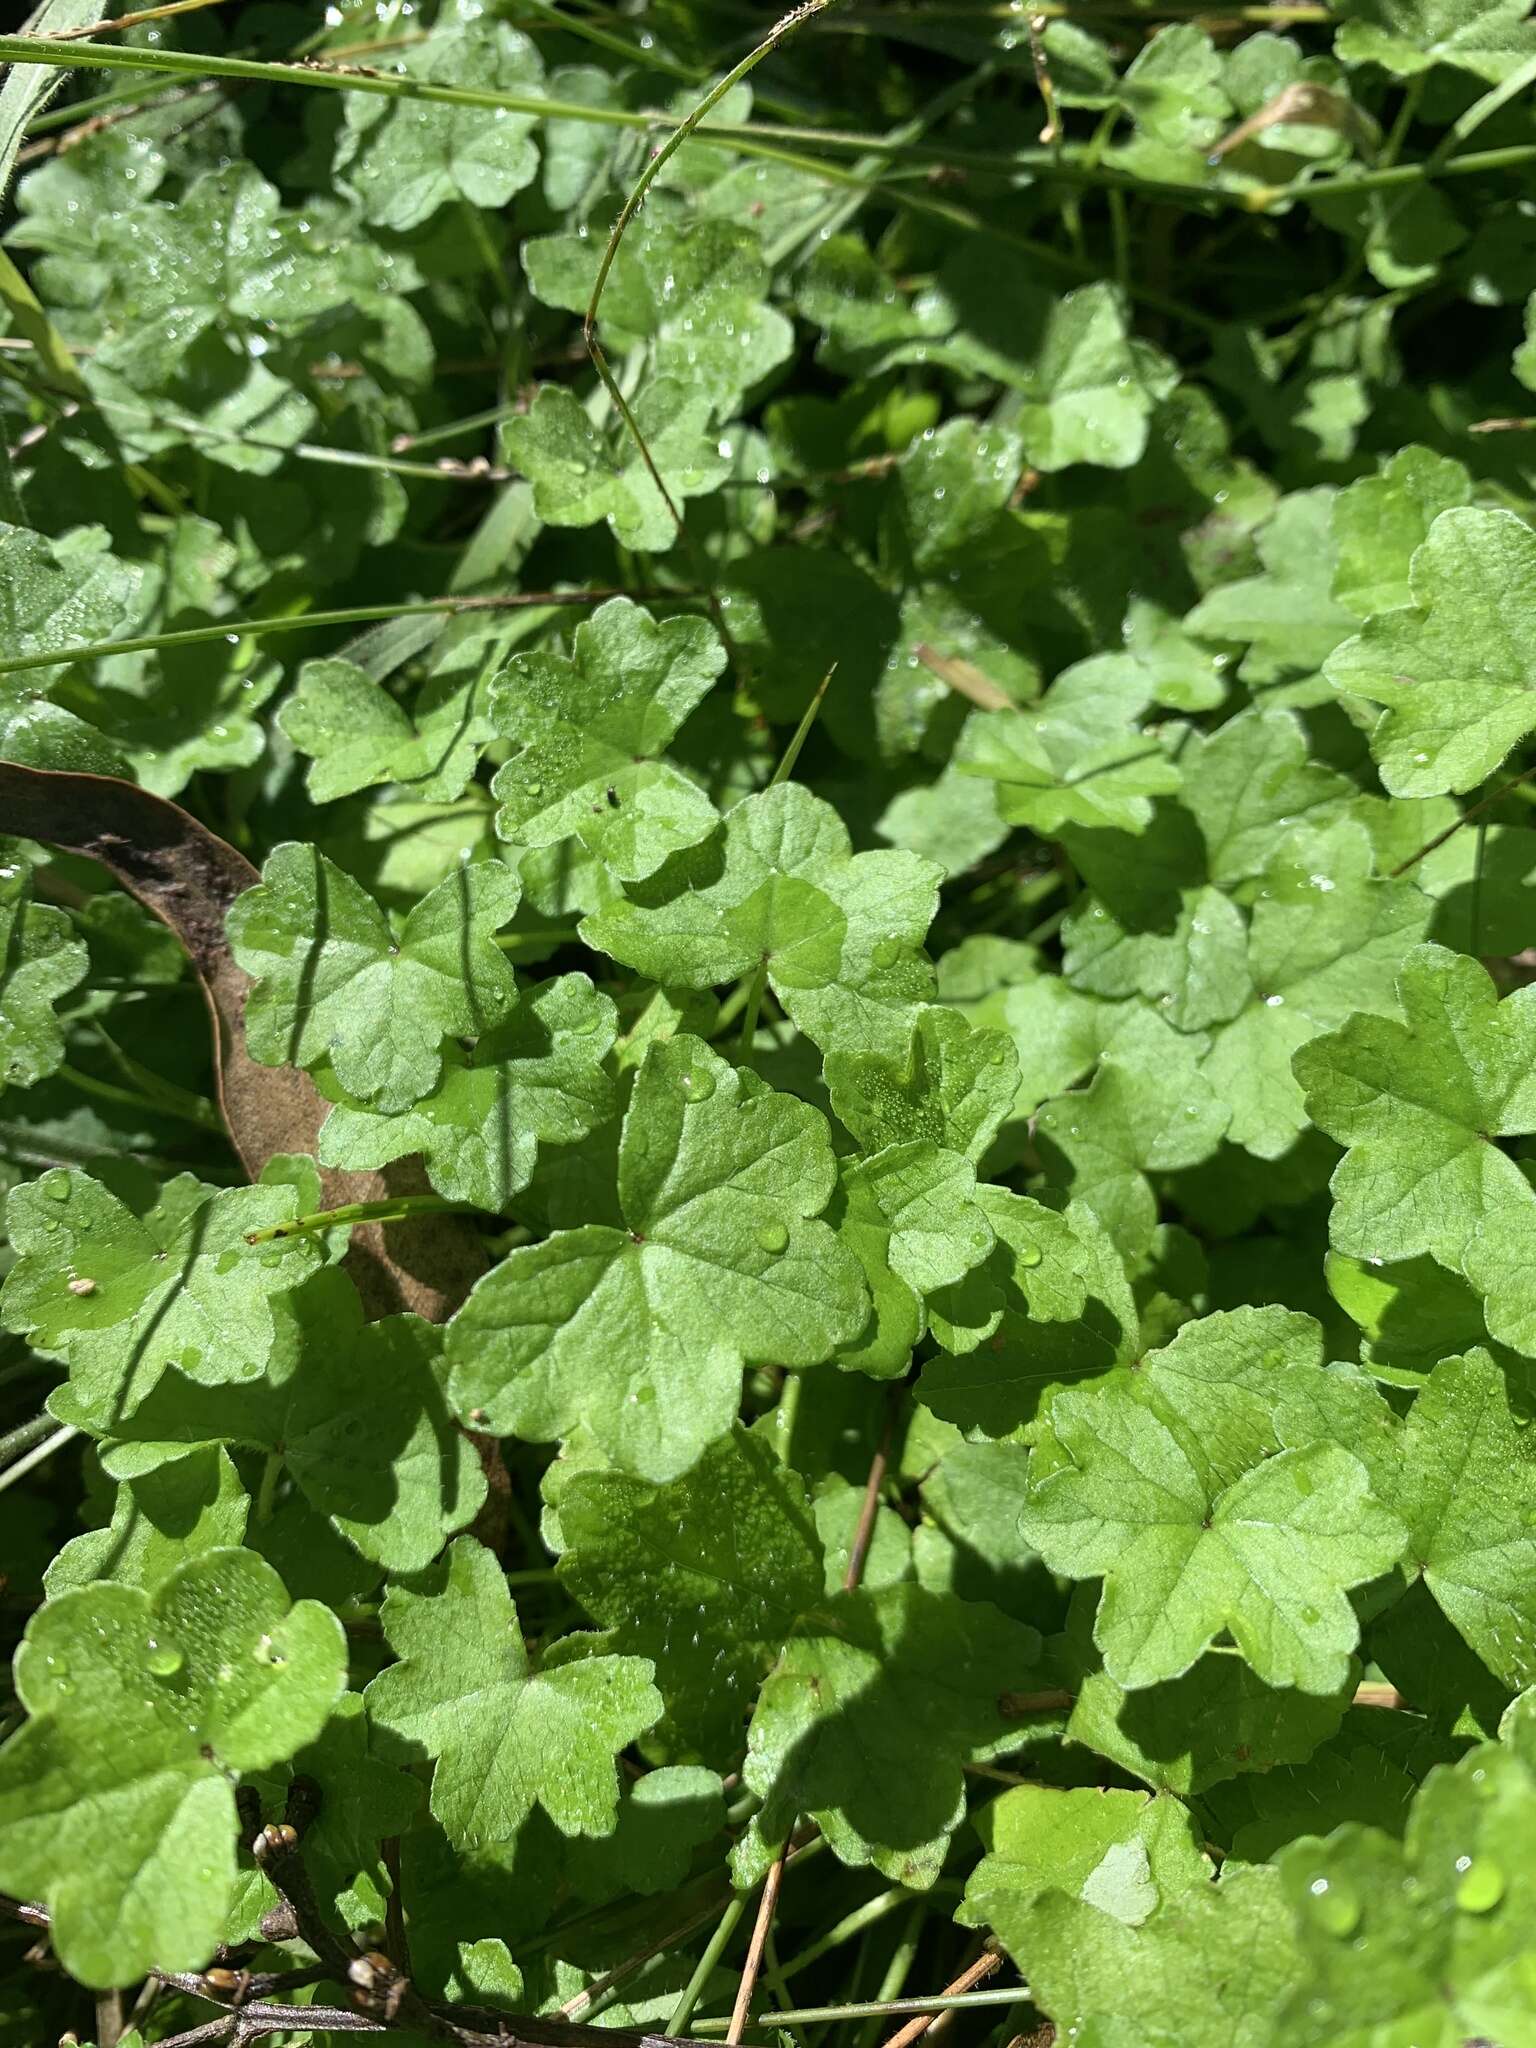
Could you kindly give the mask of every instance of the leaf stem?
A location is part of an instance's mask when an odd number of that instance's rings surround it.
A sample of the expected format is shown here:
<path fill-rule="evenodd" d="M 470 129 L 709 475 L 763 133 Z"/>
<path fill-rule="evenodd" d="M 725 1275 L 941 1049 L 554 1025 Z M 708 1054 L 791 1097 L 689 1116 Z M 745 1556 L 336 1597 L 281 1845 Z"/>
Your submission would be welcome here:
<path fill-rule="evenodd" d="M 420 1215 L 474 1212 L 477 1205 L 432 1194 L 418 1194 L 340 1205 L 335 1208 L 308 1213 L 246 1233 L 245 1242 L 250 1245 L 278 1242 L 335 1227 L 402 1221 Z"/>
<path fill-rule="evenodd" d="M 272 1450 L 266 1457 L 260 1479 L 254 1509 L 255 1521 L 259 1526 L 269 1521 L 274 1507 L 277 1487 L 284 1465 L 283 1453 L 279 1450 Z"/>
<path fill-rule="evenodd" d="M 215 625 L 124 639 L 87 643 L 74 647 L 0 660 L 0 675 L 73 664 L 118 655 L 245 639 L 298 630 L 326 628 L 395 618 L 487 610 L 596 605 L 620 594 L 654 602 L 697 602 L 701 593 L 690 589 L 627 592 L 606 588 L 598 590 L 551 591 L 493 596 L 477 595 L 319 611 L 299 611 L 245 621 L 223 621 Z"/>
<path fill-rule="evenodd" d="M 727 1903 L 669 2019 L 666 2032 L 675 2037 L 688 2031 L 693 2013 L 708 1981 L 745 1911 L 748 1894 L 734 1895 Z"/>
<path fill-rule="evenodd" d="M 154 1115 L 167 1115 L 207 1131 L 222 1131 L 223 1125 L 212 1105 L 189 1095 L 184 1105 L 168 1099 L 159 1102 L 143 1092 L 100 1079 L 65 1062 L 56 1071 L 55 1078 L 100 1101 Z M 196 1102 L 195 1113 L 190 1105 Z"/>
<path fill-rule="evenodd" d="M 35 1446 L 0 1473 L 0 1492 L 5 1491 L 81 1433 L 79 1429 L 66 1424 L 54 1434 Z"/>
<path fill-rule="evenodd" d="M 13 1458 L 25 1452 L 56 1428 L 56 1419 L 46 1410 L 0 1437 L 0 1467 L 6 1466 Z"/>
<path fill-rule="evenodd" d="M 756 2026 L 761 2030 L 787 2025 L 886 2017 L 902 2017 L 1012 2005 L 1029 1999 L 1028 1987 L 1016 1985 L 952 1994 L 942 1993 L 927 1997 L 915 1997 L 793 2009 L 765 2014 Z M 728 2031 L 729 2021 L 706 2018 L 695 2023 L 692 2030 L 696 2035 L 723 2035 Z"/>

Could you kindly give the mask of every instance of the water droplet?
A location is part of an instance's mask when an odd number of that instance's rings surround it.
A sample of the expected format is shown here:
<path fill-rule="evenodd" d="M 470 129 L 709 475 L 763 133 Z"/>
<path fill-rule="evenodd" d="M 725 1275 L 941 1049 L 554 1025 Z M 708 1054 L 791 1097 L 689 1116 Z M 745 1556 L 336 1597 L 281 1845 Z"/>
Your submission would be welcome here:
<path fill-rule="evenodd" d="M 1362 1917 L 1362 1906 L 1355 1894 L 1344 1884 L 1319 1876 L 1310 1883 L 1307 1903 L 1309 1915 L 1325 1932 L 1342 1939 L 1354 1933 Z"/>
<path fill-rule="evenodd" d="M 41 1185 L 43 1192 L 49 1199 L 59 1202 L 68 1201 L 70 1193 L 70 1175 L 61 1169 L 52 1169 L 43 1175 Z"/>
<path fill-rule="evenodd" d="M 182 1669 L 185 1661 L 183 1652 L 171 1643 L 162 1644 L 152 1637 L 148 1645 L 146 1659 L 147 1668 L 155 1677 L 168 1678 L 174 1676 Z"/>
<path fill-rule="evenodd" d="M 1026 1269 L 1038 1267 L 1042 1263 L 1043 1255 L 1041 1248 L 1036 1244 L 1027 1241 L 1020 1245 L 1016 1253 L 1017 1263 Z"/>
<path fill-rule="evenodd" d="M 1458 1859 L 1457 1869 L 1466 1866 L 1455 1890 L 1455 1903 L 1461 1910 L 1476 1914 L 1489 1912 L 1501 1902 L 1506 1888 L 1506 1874 L 1497 1864 L 1486 1858 L 1472 1859 Z"/>
<path fill-rule="evenodd" d="M 525 794 L 532 798 L 539 798 L 543 792 L 543 783 L 538 780 L 531 780 L 524 784 Z"/>
<path fill-rule="evenodd" d="M 889 937 L 877 941 L 871 951 L 872 964 L 878 969 L 890 968 L 900 959 L 902 949 L 900 943 L 897 939 Z"/>
<path fill-rule="evenodd" d="M 765 1251 L 774 1254 L 782 1252 L 788 1244 L 789 1234 L 784 1225 L 777 1223 L 762 1225 L 757 1232 L 757 1241 Z"/>
<path fill-rule="evenodd" d="M 686 1097 L 691 1101 L 700 1102 L 708 1100 L 715 1091 L 715 1081 L 713 1075 L 707 1069 L 699 1068 L 682 1076 L 682 1086 Z"/>

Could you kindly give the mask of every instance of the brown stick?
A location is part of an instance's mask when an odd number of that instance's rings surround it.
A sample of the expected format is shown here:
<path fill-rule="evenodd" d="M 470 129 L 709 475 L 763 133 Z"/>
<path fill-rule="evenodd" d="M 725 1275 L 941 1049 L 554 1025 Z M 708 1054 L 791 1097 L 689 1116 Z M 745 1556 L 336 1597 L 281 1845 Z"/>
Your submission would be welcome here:
<path fill-rule="evenodd" d="M 1003 1960 L 1001 1953 L 994 1949 L 987 1949 L 939 1994 L 945 1997 L 962 1994 L 974 1988 L 1000 1968 Z M 930 2014 L 914 2017 L 890 2036 L 882 2048 L 908 2048 L 921 2039 L 940 2015 Z"/>

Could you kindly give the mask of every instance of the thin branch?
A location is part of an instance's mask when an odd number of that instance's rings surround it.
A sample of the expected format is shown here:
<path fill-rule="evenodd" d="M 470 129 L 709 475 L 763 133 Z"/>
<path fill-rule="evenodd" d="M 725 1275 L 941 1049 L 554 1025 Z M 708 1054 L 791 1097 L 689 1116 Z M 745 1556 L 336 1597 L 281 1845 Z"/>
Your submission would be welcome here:
<path fill-rule="evenodd" d="M 896 1411 L 894 1395 L 887 1405 L 887 1413 L 880 1440 L 871 1460 L 859 1517 L 844 1573 L 843 1591 L 854 1591 L 860 1584 L 873 1537 L 895 1429 Z"/>
<path fill-rule="evenodd" d="M 226 0 L 164 0 L 162 4 L 76 28 L 44 33 L 52 40 L 61 41 L 87 40 L 101 34 L 117 32 L 217 5 L 226 4 Z"/>
<path fill-rule="evenodd" d="M 1466 825 L 1479 818 L 1510 792 L 1536 774 L 1535 762 L 1461 813 L 1456 820 L 1389 871 L 1388 879 L 1398 879 L 1421 860 L 1444 844 Z"/>
<path fill-rule="evenodd" d="M 1001 1967 L 1003 1958 L 999 1950 L 988 1948 L 946 1987 L 943 1995 L 947 1998 L 971 1992 Z M 916 2016 L 887 2039 L 884 2048 L 911 2048 L 926 2033 L 938 2014 L 931 2012 Z"/>
<path fill-rule="evenodd" d="M 768 1870 L 763 1883 L 757 1914 L 738 1985 L 726 2039 L 731 2048 L 740 2043 L 747 2021 L 782 1883 L 788 1844 L 787 1838 Z"/>

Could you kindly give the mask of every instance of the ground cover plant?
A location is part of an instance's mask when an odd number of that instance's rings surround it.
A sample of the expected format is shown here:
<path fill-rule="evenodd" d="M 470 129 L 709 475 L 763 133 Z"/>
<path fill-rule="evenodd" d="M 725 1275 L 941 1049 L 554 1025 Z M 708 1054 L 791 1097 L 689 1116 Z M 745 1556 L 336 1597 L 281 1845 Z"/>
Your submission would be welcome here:
<path fill-rule="evenodd" d="M 813 0 L 787 17 L 745 0 L 379 0 L 331 5 L 53 1 L 0 45 L 0 1168 L 6 1187 L 0 1407 L 0 2043 L 592 2042 L 592 2028 L 812 2048 L 908 2048 L 926 2033 L 989 2048 L 1518 2048 L 1536 2032 L 1536 532 L 1536 33 L 1525 1 Z"/>

